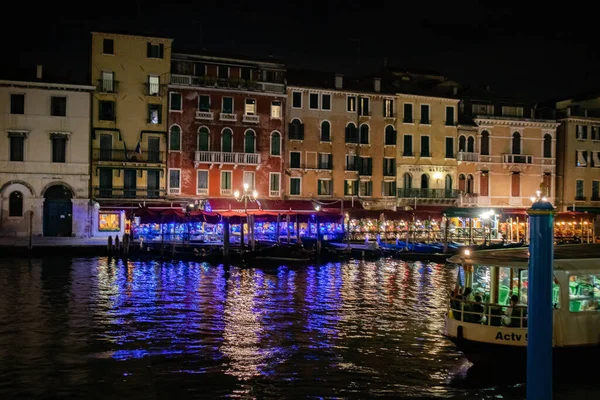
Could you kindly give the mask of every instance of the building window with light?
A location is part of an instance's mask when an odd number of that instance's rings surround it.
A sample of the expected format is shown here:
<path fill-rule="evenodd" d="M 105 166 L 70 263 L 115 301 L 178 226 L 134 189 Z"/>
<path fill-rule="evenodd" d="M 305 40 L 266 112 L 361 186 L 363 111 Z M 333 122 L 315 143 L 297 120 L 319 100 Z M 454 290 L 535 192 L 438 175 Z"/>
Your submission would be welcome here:
<path fill-rule="evenodd" d="M 243 177 L 243 181 L 245 185 L 247 184 L 248 186 L 248 190 L 253 191 L 255 188 L 255 174 L 256 173 L 252 172 L 245 171 Z"/>

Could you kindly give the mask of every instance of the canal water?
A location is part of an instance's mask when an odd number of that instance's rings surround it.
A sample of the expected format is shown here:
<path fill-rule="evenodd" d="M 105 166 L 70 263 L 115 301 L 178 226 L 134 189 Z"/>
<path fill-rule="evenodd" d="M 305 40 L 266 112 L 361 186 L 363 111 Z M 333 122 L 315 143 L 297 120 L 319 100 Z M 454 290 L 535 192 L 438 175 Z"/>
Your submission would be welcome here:
<path fill-rule="evenodd" d="M 0 259 L 0 398 L 128 398 L 132 399 L 185 398 L 363 398 L 380 397 L 411 398 L 522 399 L 526 393 L 521 379 L 507 369 L 506 374 L 475 370 L 441 333 L 448 292 L 454 284 L 454 268 L 441 265 L 390 261 L 336 263 L 297 268 L 288 267 L 243 269 L 197 263 L 122 262 L 100 258 L 48 258 L 44 259 Z M 600 383 L 595 379 L 578 382 L 555 382 L 556 398 L 600 398 Z"/>

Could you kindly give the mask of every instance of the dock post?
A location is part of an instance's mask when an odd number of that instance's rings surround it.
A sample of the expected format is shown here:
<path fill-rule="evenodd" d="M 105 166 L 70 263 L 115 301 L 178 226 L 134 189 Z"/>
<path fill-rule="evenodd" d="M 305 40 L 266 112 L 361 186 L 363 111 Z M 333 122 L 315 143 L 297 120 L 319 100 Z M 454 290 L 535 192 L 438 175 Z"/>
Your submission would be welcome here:
<path fill-rule="evenodd" d="M 126 257 L 128 256 L 129 248 L 129 234 L 125 234 L 123 237 L 123 253 L 124 257 Z"/>
<path fill-rule="evenodd" d="M 295 223 L 295 229 L 297 238 L 296 242 L 300 244 L 302 243 L 301 237 L 300 234 L 299 225 L 298 214 L 296 214 Z"/>
<path fill-rule="evenodd" d="M 527 212 L 529 216 L 530 230 L 530 244 L 528 296 L 528 330 L 527 353 L 527 400 L 541 399 L 552 400 L 552 348 L 553 326 L 552 295 L 554 250 L 553 246 L 554 212 L 553 206 L 539 197 L 540 193 L 538 190 L 538 198 Z"/>
<path fill-rule="evenodd" d="M 321 251 L 321 243 L 320 226 L 318 212 L 315 216 L 316 220 L 316 240 L 317 238 L 316 245 L 316 249 L 317 255 L 319 255 Z"/>
<path fill-rule="evenodd" d="M 29 213 L 29 218 L 28 245 L 28 249 L 29 255 L 31 255 L 32 249 L 32 245 L 33 225 L 33 217 L 34 213 L 33 210 L 30 210 Z"/>
<path fill-rule="evenodd" d="M 114 253 L 117 255 L 119 255 L 120 248 L 119 237 L 118 235 L 115 235 L 114 246 Z"/>
<path fill-rule="evenodd" d="M 107 252 L 110 257 L 112 254 L 113 241 L 112 236 L 108 236 L 107 245 Z"/>
<path fill-rule="evenodd" d="M 230 218 L 226 217 L 223 220 L 223 255 L 226 259 L 227 258 L 229 257 L 230 235 L 230 230 L 229 219 Z"/>
<path fill-rule="evenodd" d="M 447 253 L 448 251 L 448 237 L 449 229 L 448 222 L 448 218 L 446 214 L 444 214 L 444 245 L 443 249 L 444 253 Z"/>
<path fill-rule="evenodd" d="M 287 240 L 287 244 L 289 245 L 291 241 L 290 224 L 290 216 L 288 213 L 286 216 L 286 222 Z"/>
<path fill-rule="evenodd" d="M 249 218 L 249 232 L 250 236 L 251 250 L 254 251 L 255 251 L 255 224 L 254 215 L 250 215 Z"/>
<path fill-rule="evenodd" d="M 279 244 L 280 242 L 280 231 L 281 215 L 279 212 L 277 215 L 277 219 L 275 227 L 275 235 L 276 243 Z"/>

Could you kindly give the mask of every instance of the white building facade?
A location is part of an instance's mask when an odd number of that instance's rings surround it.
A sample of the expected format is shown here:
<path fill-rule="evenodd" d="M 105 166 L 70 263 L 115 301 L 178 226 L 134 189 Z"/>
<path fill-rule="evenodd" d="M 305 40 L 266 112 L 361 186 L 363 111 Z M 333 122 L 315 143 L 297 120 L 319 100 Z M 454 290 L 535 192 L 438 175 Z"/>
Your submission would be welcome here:
<path fill-rule="evenodd" d="M 0 80 L 0 236 L 27 236 L 31 227 L 33 236 L 90 237 L 96 229 L 94 223 L 96 211 L 89 200 L 90 174 L 90 101 L 94 86 Z"/>

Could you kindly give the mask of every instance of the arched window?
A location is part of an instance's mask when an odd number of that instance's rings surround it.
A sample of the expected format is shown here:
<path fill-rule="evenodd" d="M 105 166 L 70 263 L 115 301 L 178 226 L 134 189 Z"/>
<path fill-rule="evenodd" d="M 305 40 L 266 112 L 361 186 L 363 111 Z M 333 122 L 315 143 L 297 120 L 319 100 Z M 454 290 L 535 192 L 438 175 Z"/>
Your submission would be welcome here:
<path fill-rule="evenodd" d="M 552 158 L 552 136 L 549 134 L 545 134 L 544 136 L 543 153 L 543 157 L 546 158 Z"/>
<path fill-rule="evenodd" d="M 231 130 L 232 129 L 226 128 L 222 130 L 221 147 L 221 151 L 224 152 L 232 152 L 233 150 L 233 134 Z"/>
<path fill-rule="evenodd" d="M 271 133 L 271 147 L 270 152 L 271 156 L 281 156 L 281 136 L 279 132 L 275 131 Z"/>
<path fill-rule="evenodd" d="M 359 143 L 358 132 L 355 124 L 351 122 L 346 126 L 345 133 L 345 142 L 348 143 Z"/>
<path fill-rule="evenodd" d="M 475 151 L 474 148 L 474 138 L 471 136 L 469 136 L 467 140 L 467 150 L 465 151 L 473 153 Z"/>
<path fill-rule="evenodd" d="M 445 189 L 447 192 L 452 191 L 453 187 L 453 183 L 451 175 L 447 174 L 445 178 Z"/>
<path fill-rule="evenodd" d="M 520 133 L 516 132 L 514 132 L 512 136 L 512 154 L 521 154 L 521 137 Z"/>
<path fill-rule="evenodd" d="M 411 189 L 412 187 L 412 177 L 409 173 L 405 173 L 403 176 L 403 187 L 406 189 Z"/>
<path fill-rule="evenodd" d="M 465 136 L 461 135 L 459 138 L 459 151 L 462 152 L 466 152 L 466 140 Z"/>
<path fill-rule="evenodd" d="M 244 138 L 244 152 L 247 153 L 255 153 L 256 148 L 255 147 L 255 135 L 253 131 L 248 129 L 245 133 Z"/>
<path fill-rule="evenodd" d="M 421 188 L 424 189 L 428 189 L 429 187 L 429 176 L 426 174 L 422 174 L 421 177 Z"/>
<path fill-rule="evenodd" d="M 365 124 L 364 124 L 360 126 L 360 144 L 369 144 L 369 126 Z"/>
<path fill-rule="evenodd" d="M 181 149 L 181 129 L 178 125 L 173 125 L 170 130 L 169 145 L 169 150 L 172 151 L 180 151 Z"/>
<path fill-rule="evenodd" d="M 385 129 L 385 145 L 396 145 L 396 138 L 397 134 L 392 125 L 388 125 Z"/>
<path fill-rule="evenodd" d="M 466 182 L 466 193 L 471 194 L 473 193 L 473 177 L 470 173 L 467 177 Z"/>
<path fill-rule="evenodd" d="M 481 133 L 480 153 L 482 155 L 489 155 L 490 150 L 489 147 L 489 134 L 486 130 Z"/>
<path fill-rule="evenodd" d="M 207 127 L 200 127 L 198 131 L 197 146 L 198 151 L 209 151 L 209 131 Z"/>
<path fill-rule="evenodd" d="M 321 124 L 321 132 L 320 141 L 325 142 L 330 142 L 331 140 L 331 127 L 329 122 L 324 120 Z"/>
<path fill-rule="evenodd" d="M 458 186 L 458 190 L 462 192 L 465 192 L 466 186 L 466 178 L 464 174 L 460 174 L 458 178 L 459 182 Z"/>
<path fill-rule="evenodd" d="M 21 192 L 17 191 L 13 191 L 9 196 L 9 217 L 23 217 L 23 197 Z"/>
<path fill-rule="evenodd" d="M 289 125 L 289 139 L 292 140 L 303 140 L 304 138 L 304 126 L 299 119 L 295 118 L 296 119 L 293 119 Z"/>

